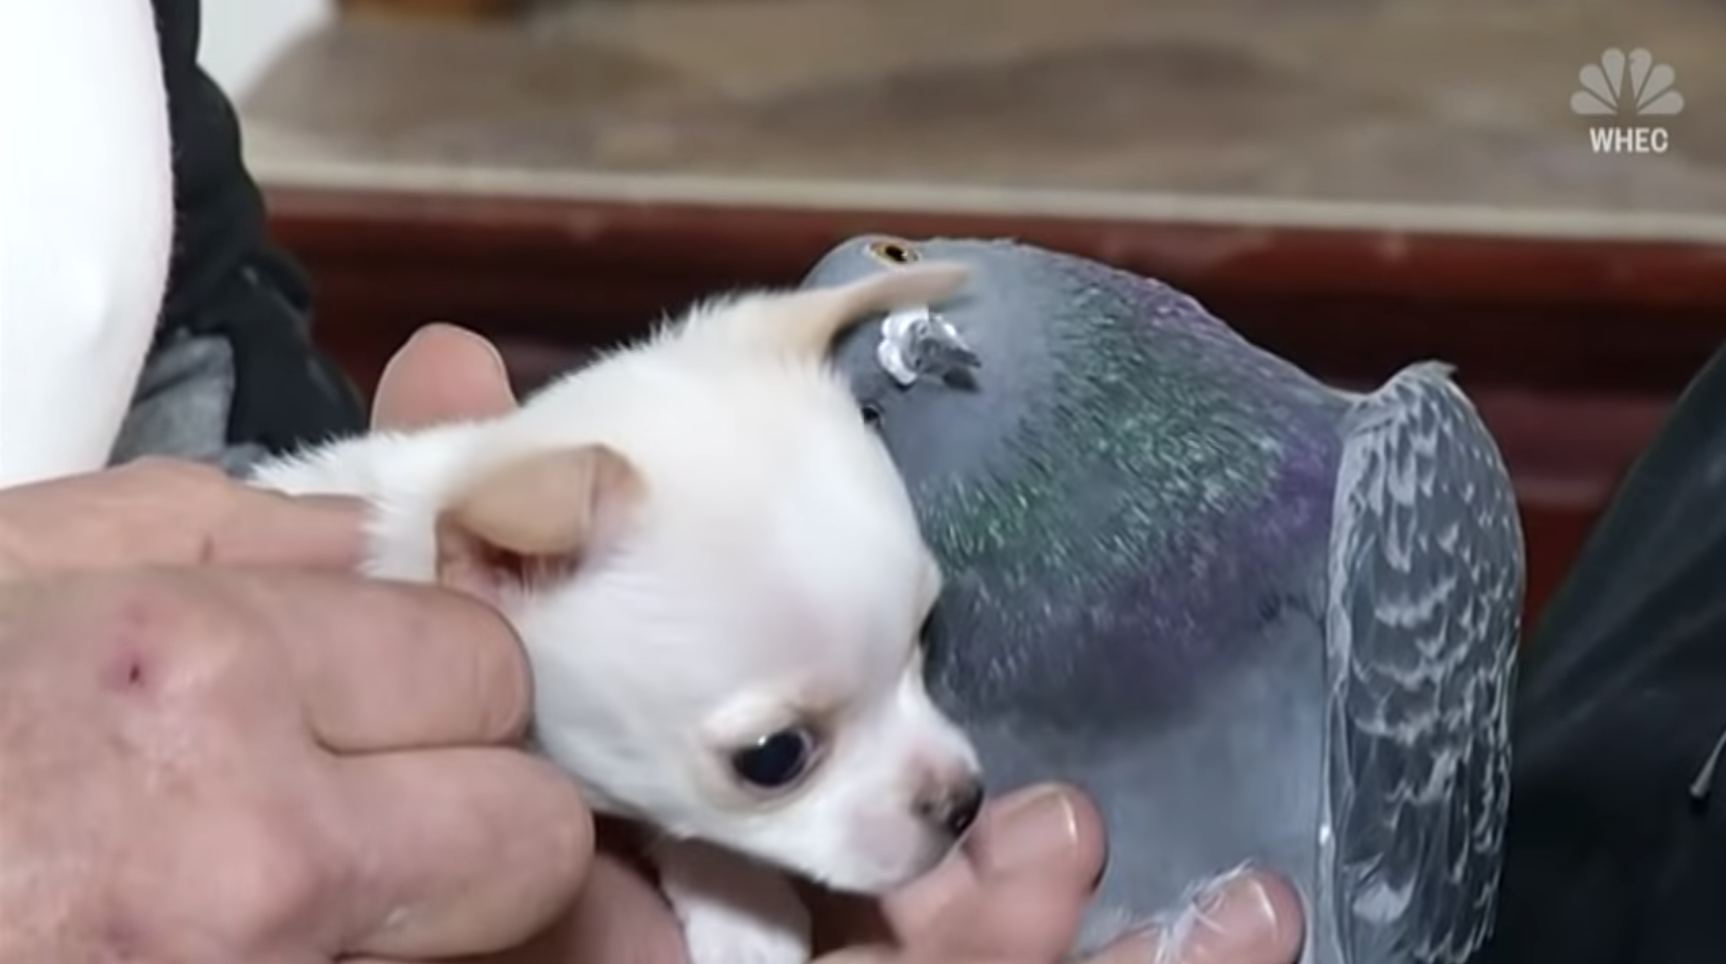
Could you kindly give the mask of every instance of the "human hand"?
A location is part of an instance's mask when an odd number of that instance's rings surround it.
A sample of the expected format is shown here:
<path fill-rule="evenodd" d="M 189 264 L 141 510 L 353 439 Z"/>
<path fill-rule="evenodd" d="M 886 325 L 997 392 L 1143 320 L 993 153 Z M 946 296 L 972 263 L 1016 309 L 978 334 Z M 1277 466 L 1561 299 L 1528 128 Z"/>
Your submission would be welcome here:
<path fill-rule="evenodd" d="M 0 788 L 0 921 L 0 962 L 88 960 L 309 962 L 371 955 L 401 961 L 505 948 L 535 932 L 570 900 L 591 849 L 591 826 L 571 784 L 542 762 L 511 749 L 527 719 L 529 685 L 514 638 L 490 609 L 447 592 L 305 572 L 154 568 L 112 570 L 0 585 Z"/>
<path fill-rule="evenodd" d="M 847 929 L 836 938 L 841 949 L 825 957 L 822 964 L 1047 964 L 1067 960 L 1092 890 L 1103 869 L 1105 847 L 1101 817 L 1086 798 L 1071 788 L 1050 784 L 1007 795 L 987 809 L 961 850 L 933 873 L 890 896 L 882 906 L 887 943 L 879 927 L 871 940 L 862 916 L 843 906 L 832 908 L 826 918 Z M 1302 939 L 1301 907 L 1291 888 L 1274 875 L 1253 872 L 1235 879 L 1207 904 L 1205 919 L 1178 947 L 1164 947 L 1169 936 L 1153 928 L 1116 942 L 1087 960 L 1084 964 L 1119 964 L 1155 960 L 1179 964 L 1296 964 Z"/>
<path fill-rule="evenodd" d="M 989 804 L 962 849 L 934 872 L 878 905 L 811 892 L 823 964 L 1010 964 L 1049 964 L 1065 958 L 1101 869 L 1105 847 L 1100 817 L 1087 799 L 1068 787 L 1030 788 Z M 484 958 L 483 964 L 605 964 L 622 959 L 648 964 L 685 964 L 687 955 L 676 920 L 653 886 L 649 872 L 633 855 L 629 833 L 602 824 L 599 848 L 576 900 L 555 925 L 524 946 Z M 516 403 L 497 353 L 479 337 L 445 326 L 428 327 L 393 360 L 380 393 L 378 416 L 408 428 L 461 416 L 509 411 Z M 1254 873 L 1235 879 L 1208 909 L 1207 918 L 1169 964 L 1295 964 L 1303 933 L 1300 905 L 1289 885 L 1273 875 Z M 1153 960 L 1162 936 L 1152 931 L 1111 947 L 1090 964 Z"/>
<path fill-rule="evenodd" d="M 431 588 L 384 584 L 308 570 L 351 565 L 362 545 L 360 506 L 336 500 L 295 500 L 232 483 L 213 471 L 163 461 L 0 493 L 0 807 L 0 962 L 128 959 L 185 962 L 417 959 L 480 953 L 521 943 L 568 905 L 591 855 L 592 825 L 570 782 L 516 747 L 528 716 L 529 680 L 520 648 L 500 618 L 478 603 Z M 385 398 L 379 414 L 414 418 L 414 408 Z"/>
<path fill-rule="evenodd" d="M 987 806 L 963 847 L 933 872 L 878 904 L 810 889 L 807 894 L 817 929 L 818 964 L 1051 964 L 1066 960 L 1102 866 L 1105 847 L 1100 817 L 1085 797 L 1068 787 L 1045 785 L 1007 795 Z M 619 834 L 607 839 L 602 829 L 600 851 L 572 908 L 536 940 L 506 953 L 483 957 L 483 964 L 605 964 L 622 958 L 644 964 L 688 964 L 678 925 L 643 869 L 628 858 L 628 836 Z M 1118 941 L 1083 964 L 1129 964 L 1162 959 L 1172 964 L 1296 964 L 1304 932 L 1300 904 L 1292 889 L 1276 875 L 1254 872 L 1234 879 L 1206 907 L 1206 919 L 1189 934 L 1186 942 L 1163 958 L 1165 934 L 1152 930 Z"/>
<path fill-rule="evenodd" d="M 113 469 L 0 490 L 0 580 L 41 579 L 79 571 L 153 565 L 271 565 L 352 570 L 363 551 L 363 507 L 353 500 L 321 497 L 293 498 L 239 484 L 211 466 L 150 457 Z"/>

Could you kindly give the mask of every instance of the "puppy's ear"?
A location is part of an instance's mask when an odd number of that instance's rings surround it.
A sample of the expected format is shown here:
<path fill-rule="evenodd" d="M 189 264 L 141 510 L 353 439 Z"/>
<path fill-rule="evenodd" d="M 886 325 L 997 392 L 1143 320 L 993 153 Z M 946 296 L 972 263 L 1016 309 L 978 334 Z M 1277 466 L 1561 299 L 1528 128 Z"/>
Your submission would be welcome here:
<path fill-rule="evenodd" d="M 960 263 L 931 261 L 886 270 L 843 285 L 775 294 L 748 304 L 748 310 L 736 311 L 725 318 L 731 333 L 766 347 L 816 359 L 824 357 L 840 333 L 867 317 L 899 308 L 940 302 L 957 292 L 969 277 L 969 270 Z"/>
<path fill-rule="evenodd" d="M 645 494 L 645 482 L 633 464 L 613 448 L 595 444 L 536 453 L 513 461 L 485 475 L 440 513 L 436 523 L 438 581 L 495 602 L 504 586 L 530 584 L 573 574 L 584 558 L 602 549 L 626 525 Z"/>

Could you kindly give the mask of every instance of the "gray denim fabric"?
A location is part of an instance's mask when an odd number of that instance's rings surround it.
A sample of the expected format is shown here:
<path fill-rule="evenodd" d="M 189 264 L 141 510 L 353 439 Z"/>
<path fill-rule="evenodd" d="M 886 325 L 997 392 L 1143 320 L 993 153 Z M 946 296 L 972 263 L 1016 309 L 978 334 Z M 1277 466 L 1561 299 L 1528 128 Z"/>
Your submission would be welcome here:
<path fill-rule="evenodd" d="M 234 477 L 240 476 L 268 455 L 262 447 L 252 444 L 228 445 L 227 432 L 235 375 L 231 346 L 224 337 L 179 332 L 156 344 L 145 364 L 135 395 L 109 461 L 115 465 L 143 456 L 175 457 L 218 466 Z"/>

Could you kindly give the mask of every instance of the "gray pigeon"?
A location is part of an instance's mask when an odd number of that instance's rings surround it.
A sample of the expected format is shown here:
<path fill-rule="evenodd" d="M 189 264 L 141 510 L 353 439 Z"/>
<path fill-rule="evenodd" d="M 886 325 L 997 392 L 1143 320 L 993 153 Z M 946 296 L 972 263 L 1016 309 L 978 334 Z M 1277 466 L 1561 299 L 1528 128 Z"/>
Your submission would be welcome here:
<path fill-rule="evenodd" d="M 1308 911 L 1306 964 L 1451 964 L 1467 960 L 1487 937 L 1494 914 L 1508 792 L 1508 710 L 1524 588 L 1524 550 L 1512 486 L 1494 442 L 1444 364 L 1411 364 L 1369 395 L 1336 390 L 1250 343 L 1175 288 L 1100 264 L 1019 243 L 863 237 L 838 245 L 807 275 L 804 286 L 829 286 L 920 259 L 964 262 L 974 277 L 955 300 L 853 328 L 834 355 L 902 472 L 950 581 L 926 631 L 935 698 L 976 736 L 993 791 L 1047 778 L 1072 782 L 1096 797 L 1111 831 L 1111 858 L 1078 950 L 1089 950 L 1150 919 L 1195 921 L 1212 884 L 1246 863 L 1284 873 L 1301 891 Z"/>

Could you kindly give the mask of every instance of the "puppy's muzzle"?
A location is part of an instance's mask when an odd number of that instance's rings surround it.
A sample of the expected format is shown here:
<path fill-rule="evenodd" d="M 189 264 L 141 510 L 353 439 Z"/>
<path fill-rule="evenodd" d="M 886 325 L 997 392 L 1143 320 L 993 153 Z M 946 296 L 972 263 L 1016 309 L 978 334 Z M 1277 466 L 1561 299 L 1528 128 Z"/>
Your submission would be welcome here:
<path fill-rule="evenodd" d="M 985 793 L 981 780 L 974 778 L 965 779 L 931 788 L 914 801 L 914 810 L 917 816 L 939 833 L 957 841 L 976 821 L 984 801 Z"/>

